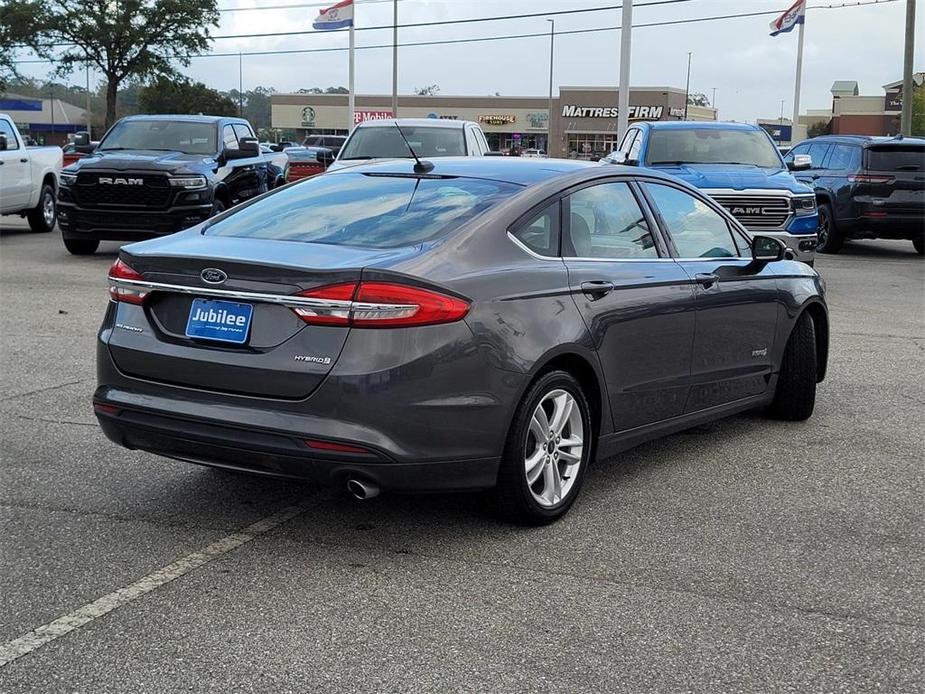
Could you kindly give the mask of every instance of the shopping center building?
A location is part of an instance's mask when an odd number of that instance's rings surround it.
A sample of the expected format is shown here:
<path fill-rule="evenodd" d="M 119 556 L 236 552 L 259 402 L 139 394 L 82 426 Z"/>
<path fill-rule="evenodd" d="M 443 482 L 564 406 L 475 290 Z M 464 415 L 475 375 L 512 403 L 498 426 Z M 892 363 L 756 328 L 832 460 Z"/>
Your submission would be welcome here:
<path fill-rule="evenodd" d="M 556 157 L 586 157 L 605 154 L 616 148 L 618 89 L 604 87 L 561 87 L 551 101 L 546 97 L 472 96 L 398 96 L 398 116 L 404 118 L 425 118 L 467 120 L 479 123 L 494 150 L 525 149 L 541 149 Z M 348 130 L 348 95 L 342 94 L 289 93 L 272 95 L 272 127 L 279 131 L 280 139 L 299 141 L 309 134 L 346 134 Z M 685 116 L 685 90 L 671 87 L 639 87 L 630 90 L 629 121 L 650 120 L 682 120 Z M 354 121 L 392 117 L 391 95 L 361 95 L 357 94 Z M 689 120 L 716 120 L 716 111 L 711 108 L 689 106 L 686 114 Z"/>

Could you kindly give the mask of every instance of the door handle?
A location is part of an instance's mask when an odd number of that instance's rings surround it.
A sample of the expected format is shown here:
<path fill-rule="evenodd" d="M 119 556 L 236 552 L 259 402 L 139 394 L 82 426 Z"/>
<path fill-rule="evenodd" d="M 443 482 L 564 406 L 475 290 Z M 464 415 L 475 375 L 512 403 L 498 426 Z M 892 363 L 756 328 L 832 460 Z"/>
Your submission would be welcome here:
<path fill-rule="evenodd" d="M 695 275 L 695 280 L 705 288 L 709 289 L 718 283 L 719 277 L 714 273 L 699 273 Z"/>
<path fill-rule="evenodd" d="M 20 163 L 28 163 L 28 159 L 26 158 L 21 158 L 19 159 Z"/>
<path fill-rule="evenodd" d="M 581 290 L 591 301 L 595 301 L 607 295 L 615 288 L 612 282 L 604 280 L 595 280 L 593 281 L 586 281 L 581 283 Z"/>

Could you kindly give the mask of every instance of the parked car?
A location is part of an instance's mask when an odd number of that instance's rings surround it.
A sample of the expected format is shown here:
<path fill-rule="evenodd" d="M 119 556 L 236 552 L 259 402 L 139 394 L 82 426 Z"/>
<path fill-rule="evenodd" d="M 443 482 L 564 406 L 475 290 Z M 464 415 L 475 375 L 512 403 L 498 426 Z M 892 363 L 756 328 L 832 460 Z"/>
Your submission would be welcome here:
<path fill-rule="evenodd" d="M 772 236 L 784 242 L 796 258 L 811 265 L 814 261 L 818 220 L 815 199 L 811 188 L 796 180 L 788 168 L 796 170 L 808 166 L 808 162 L 796 158 L 786 165 L 767 132 L 756 125 L 716 122 L 665 121 L 633 124 L 627 131 L 618 150 L 602 160 L 607 163 L 623 163 L 642 166 L 672 174 L 701 189 L 730 211 L 751 232 Z"/>
<path fill-rule="evenodd" d="M 35 232 L 49 232 L 54 229 L 57 216 L 57 195 L 59 175 L 62 167 L 62 151 L 60 147 L 27 147 L 15 124 L 8 115 L 0 113 L 0 215 L 18 214 L 27 218 L 31 230 Z"/>
<path fill-rule="evenodd" d="M 523 151 L 522 157 L 527 158 L 546 158 L 546 151 L 539 149 L 528 149 Z"/>
<path fill-rule="evenodd" d="M 111 299 L 99 335 L 94 410 L 105 435 L 118 444 L 200 464 L 327 482 L 367 499 L 382 489 L 410 491 L 493 488 L 501 510 L 520 521 L 543 524 L 563 515 L 575 500 L 592 457 L 604 459 L 643 441 L 749 409 L 766 407 L 773 417 L 803 421 L 813 412 L 816 384 L 826 376 L 828 321 L 822 280 L 811 267 L 785 259 L 785 246 L 771 236 L 748 236 L 734 217 L 702 192 L 670 176 L 646 169 L 505 158 L 443 158 L 425 173 L 411 161 L 395 160 L 352 167 L 290 185 L 188 231 L 122 248 L 109 276 Z"/>
<path fill-rule="evenodd" d="M 811 168 L 796 173 L 797 178 L 813 188 L 817 197 L 819 213 L 819 252 L 836 254 L 847 239 L 879 238 L 911 240 L 918 254 L 925 252 L 925 139 L 915 138 L 832 135 L 814 138 L 797 144 L 785 159 L 790 161 L 799 156 L 808 156 L 811 160 Z"/>
<path fill-rule="evenodd" d="M 265 154 L 260 151 L 252 126 L 238 117 L 145 115 L 123 118 L 108 131 L 92 153 L 64 169 L 61 175 L 59 223 L 66 248 L 74 255 L 94 254 L 101 240 L 137 240 L 173 233 L 201 222 L 232 206 L 261 194 L 285 182 L 286 157 L 283 153 Z M 89 145 L 86 133 L 79 133 L 75 143 L 80 151 Z"/>
<path fill-rule="evenodd" d="M 417 156 L 424 159 L 461 156 L 468 157 L 484 157 L 490 150 L 487 140 L 478 124 L 471 121 L 419 118 L 370 120 L 360 123 L 352 132 L 329 169 L 335 170 L 369 160 L 401 158 L 412 159 L 409 144 Z"/>
<path fill-rule="evenodd" d="M 89 154 L 100 143 L 97 141 L 95 142 L 91 142 L 88 146 L 83 148 L 86 151 L 78 151 L 77 147 L 73 142 L 66 145 L 62 148 L 63 154 L 63 166 L 66 167 Z"/>
<path fill-rule="evenodd" d="M 319 147 L 298 147 L 285 150 L 288 160 L 287 181 L 293 181 L 323 173 L 330 165 L 334 161 L 335 155 L 330 149 Z"/>
<path fill-rule="evenodd" d="M 326 148 L 332 151 L 336 157 L 342 147 L 347 140 L 347 136 L 341 135 L 308 135 L 303 142 L 303 146 L 308 147 Z"/>

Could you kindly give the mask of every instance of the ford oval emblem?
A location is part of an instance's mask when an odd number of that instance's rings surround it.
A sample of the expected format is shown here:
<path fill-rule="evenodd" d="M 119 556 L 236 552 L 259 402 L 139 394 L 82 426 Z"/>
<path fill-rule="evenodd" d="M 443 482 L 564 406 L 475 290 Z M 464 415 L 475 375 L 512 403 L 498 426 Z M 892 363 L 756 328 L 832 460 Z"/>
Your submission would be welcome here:
<path fill-rule="evenodd" d="M 227 274 L 222 270 L 215 268 L 205 268 L 200 272 L 201 279 L 205 282 L 211 284 L 223 284 L 227 279 Z"/>

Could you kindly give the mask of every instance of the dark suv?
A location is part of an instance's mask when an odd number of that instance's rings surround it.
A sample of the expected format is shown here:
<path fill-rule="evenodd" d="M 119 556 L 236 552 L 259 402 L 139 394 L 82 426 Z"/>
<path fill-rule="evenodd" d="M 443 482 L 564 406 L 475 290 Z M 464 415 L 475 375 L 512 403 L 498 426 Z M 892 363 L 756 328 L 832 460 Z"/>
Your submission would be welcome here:
<path fill-rule="evenodd" d="M 348 137 L 341 135 L 308 135 L 303 142 L 303 146 L 308 147 L 320 147 L 330 149 L 336 157 Z"/>
<path fill-rule="evenodd" d="M 795 177 L 813 187 L 817 196 L 819 220 L 817 252 L 837 254 L 845 240 L 878 238 L 911 240 L 918 254 L 925 252 L 925 140 L 918 138 L 834 135 L 814 138 L 796 145 L 784 159 L 791 162 L 796 155 L 809 155 L 812 161 L 811 168 L 794 173 Z"/>

